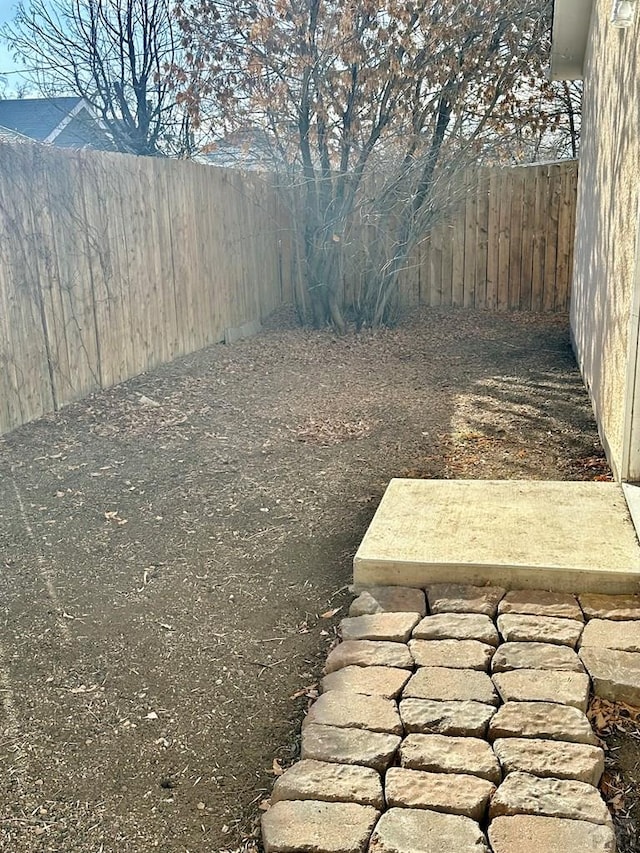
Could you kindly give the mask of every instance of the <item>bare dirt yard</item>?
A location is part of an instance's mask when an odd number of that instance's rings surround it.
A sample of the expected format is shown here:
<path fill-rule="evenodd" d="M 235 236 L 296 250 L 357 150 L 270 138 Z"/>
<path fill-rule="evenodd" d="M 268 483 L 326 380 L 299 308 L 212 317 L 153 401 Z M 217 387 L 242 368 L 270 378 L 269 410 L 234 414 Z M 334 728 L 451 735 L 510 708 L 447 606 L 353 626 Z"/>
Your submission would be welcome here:
<path fill-rule="evenodd" d="M 297 329 L 283 313 L 258 338 L 229 347 L 216 345 L 18 429 L 0 441 L 0 850 L 15 853 L 58 851 L 66 853 L 192 853 L 253 848 L 260 803 L 268 796 L 275 771 L 295 758 L 299 725 L 348 596 L 352 558 L 390 477 L 608 479 L 588 400 L 570 350 L 566 317 L 432 310 L 415 313 L 396 329 L 343 336 Z"/>

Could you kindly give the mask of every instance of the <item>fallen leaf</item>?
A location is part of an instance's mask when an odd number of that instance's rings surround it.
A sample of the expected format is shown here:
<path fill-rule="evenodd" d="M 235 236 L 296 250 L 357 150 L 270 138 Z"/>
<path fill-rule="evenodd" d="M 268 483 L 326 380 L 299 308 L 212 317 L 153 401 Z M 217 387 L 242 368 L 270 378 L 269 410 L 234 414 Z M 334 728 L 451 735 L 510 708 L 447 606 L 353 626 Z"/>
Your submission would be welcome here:
<path fill-rule="evenodd" d="M 272 764 L 272 773 L 277 776 L 283 775 L 284 770 L 279 763 L 277 759 L 274 758 Z"/>
<path fill-rule="evenodd" d="M 327 611 L 320 615 L 320 618 L 325 619 L 329 619 L 335 616 L 341 609 L 341 607 L 338 607 Z"/>
<path fill-rule="evenodd" d="M 597 730 L 602 730 L 608 727 L 608 722 L 604 715 L 599 711 L 596 714 L 593 722 Z"/>
<path fill-rule="evenodd" d="M 617 793 L 612 799 L 608 800 L 608 804 L 614 812 L 619 812 L 624 810 L 624 797 L 621 793 Z"/>

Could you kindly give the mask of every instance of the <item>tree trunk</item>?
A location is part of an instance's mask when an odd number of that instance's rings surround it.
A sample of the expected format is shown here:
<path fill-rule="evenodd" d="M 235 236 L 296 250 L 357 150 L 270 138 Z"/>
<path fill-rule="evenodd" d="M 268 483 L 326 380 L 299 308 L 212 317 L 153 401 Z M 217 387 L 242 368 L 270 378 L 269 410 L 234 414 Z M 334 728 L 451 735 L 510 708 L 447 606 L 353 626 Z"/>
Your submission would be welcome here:
<path fill-rule="evenodd" d="M 305 243 L 306 252 L 308 289 L 311 301 L 314 326 L 321 327 L 331 323 L 341 335 L 346 331 L 343 308 L 340 303 L 339 295 L 340 283 L 340 246 L 331 239 L 318 242 L 312 240 Z"/>

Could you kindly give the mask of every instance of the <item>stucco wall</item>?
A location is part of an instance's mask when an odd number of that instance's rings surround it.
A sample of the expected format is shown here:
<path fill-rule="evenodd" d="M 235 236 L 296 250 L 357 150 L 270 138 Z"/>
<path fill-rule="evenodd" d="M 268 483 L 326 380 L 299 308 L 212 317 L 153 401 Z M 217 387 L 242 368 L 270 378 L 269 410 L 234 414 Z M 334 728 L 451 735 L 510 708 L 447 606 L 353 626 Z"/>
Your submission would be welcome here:
<path fill-rule="evenodd" d="M 628 478 L 629 472 L 624 467 L 623 445 L 625 426 L 629 357 L 635 358 L 635 347 L 630 323 L 634 277 L 640 184 L 640 15 L 636 15 L 635 26 L 625 30 L 613 28 L 609 22 L 612 0 L 595 0 L 585 64 L 582 135 L 577 210 L 577 224 L 571 316 L 572 331 L 577 355 L 585 382 L 591 394 L 601 434 L 617 477 Z"/>

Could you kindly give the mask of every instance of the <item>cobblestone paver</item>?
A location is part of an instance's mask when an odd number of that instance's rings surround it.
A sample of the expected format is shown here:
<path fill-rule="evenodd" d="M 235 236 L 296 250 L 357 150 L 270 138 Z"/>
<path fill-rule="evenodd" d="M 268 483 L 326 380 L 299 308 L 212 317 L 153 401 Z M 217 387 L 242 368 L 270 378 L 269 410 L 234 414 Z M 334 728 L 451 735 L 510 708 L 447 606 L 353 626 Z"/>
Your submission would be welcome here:
<path fill-rule="evenodd" d="M 584 621 L 583 613 L 576 598 L 568 594 L 545 591 L 527 590 L 513 590 L 506 593 L 499 603 L 498 614 L 511 613 L 562 618 L 570 618 L 580 622 Z"/>
<path fill-rule="evenodd" d="M 381 811 L 384 804 L 382 781 L 380 774 L 372 768 L 355 765 L 349 765 L 305 759 L 298 762 L 276 780 L 271 797 L 272 804 L 281 800 L 310 800 L 330 802 L 351 802 L 363 805 L 370 805 Z"/>
<path fill-rule="evenodd" d="M 409 641 L 409 648 L 416 664 L 422 667 L 446 667 L 487 671 L 495 651 L 494 646 L 474 640 L 459 640 L 455 639 L 431 640 L 414 639 Z"/>
<path fill-rule="evenodd" d="M 508 737 L 546 739 L 597 745 L 598 739 L 594 733 L 584 712 L 571 706 L 545 702 L 510 701 L 501 706 L 490 721 L 488 735 L 490 741 Z"/>
<path fill-rule="evenodd" d="M 591 678 L 594 693 L 598 696 L 613 701 L 625 702 L 631 705 L 640 706 L 640 653 L 636 653 L 607 648 L 583 647 L 580 651 L 580 657 Z"/>
<path fill-rule="evenodd" d="M 321 695 L 310 709 L 303 723 L 303 728 L 310 724 L 315 724 L 347 728 L 366 729 L 375 732 L 385 732 L 393 734 L 403 734 L 403 727 L 396 702 L 391 699 L 338 690 L 333 690 Z"/>
<path fill-rule="evenodd" d="M 506 777 L 511 772 L 523 771 L 542 778 L 549 777 L 563 779 L 573 779 L 586 782 L 594 786 L 598 785 L 604 771 L 604 753 L 603 748 L 584 744 L 539 739 L 517 738 L 495 739 L 493 747 Z"/>
<path fill-rule="evenodd" d="M 520 814 L 508 817 L 497 817 L 490 824 L 488 833 L 493 853 L 552 853 L 615 853 L 615 837 L 612 829 L 607 826 L 595 826 L 590 822 L 542 816 L 532 816 Z"/>
<path fill-rule="evenodd" d="M 405 643 L 409 640 L 416 625 L 420 620 L 420 613 L 400 612 L 398 613 L 379 613 L 346 618 L 342 620 L 341 631 L 343 640 L 378 640 Z"/>
<path fill-rule="evenodd" d="M 498 647 L 493 657 L 492 664 L 492 673 L 519 669 L 530 669 L 560 671 L 571 671 L 584 672 L 584 668 L 578 656 L 574 650 L 566 646 L 540 642 L 507 642 Z"/>
<path fill-rule="evenodd" d="M 362 592 L 350 605 L 349 613 L 351 617 L 381 613 L 406 612 L 419 613 L 421 617 L 426 615 L 426 602 L 424 590 L 399 587 L 387 586 L 385 587 L 372 587 Z"/>
<path fill-rule="evenodd" d="M 496 711 L 495 705 L 472 701 L 439 701 L 427 699 L 406 698 L 400 702 L 400 713 L 405 732 L 434 733 L 466 737 L 485 737 L 489 722 Z"/>
<path fill-rule="evenodd" d="M 411 676 L 411 670 L 382 666 L 357 666 L 351 665 L 325 675 L 322 681 L 322 689 L 323 693 L 333 690 L 349 691 L 369 695 L 376 695 L 386 698 L 397 698 Z"/>
<path fill-rule="evenodd" d="M 640 620 L 618 621 L 599 619 L 591 619 L 585 628 L 580 644 L 580 648 L 591 647 L 615 649 L 630 652 L 640 652 Z"/>
<path fill-rule="evenodd" d="M 575 707 L 586 713 L 588 703 L 590 682 L 587 674 L 568 671 L 546 671 L 543 679 L 539 676 L 541 671 L 533 669 L 519 669 L 494 674 L 493 681 L 503 702 L 514 701 L 529 701 L 552 702 Z"/>
<path fill-rule="evenodd" d="M 361 591 L 341 625 L 342 642 L 328 654 L 321 694 L 309 711 L 302 730 L 301 760 L 276 780 L 270 808 L 262 818 L 265 853 L 518 853 L 615 853 L 615 838 L 608 809 L 597 788 L 604 770 L 604 752 L 586 717 L 589 689 L 604 697 L 640 705 L 640 596 L 571 595 L 546 592 L 439 584 L 424 590 L 379 587 Z"/>
<path fill-rule="evenodd" d="M 413 629 L 413 637 L 417 639 L 430 640 L 443 640 L 447 639 L 460 640 L 475 640 L 495 647 L 500 643 L 497 629 L 491 618 L 484 614 L 448 613 L 441 613 L 426 617 Z"/>
<path fill-rule="evenodd" d="M 586 783 L 573 780 L 561 780 L 554 778 L 540 778 L 533 775 L 520 772 L 508 774 L 496 795 L 492 799 L 489 812 L 491 818 L 506 815 L 528 814 L 588 821 L 593 823 L 611 825 L 611 816 L 605 803 L 596 788 Z"/>
<path fill-rule="evenodd" d="M 385 790 L 386 800 L 389 807 L 397 806 L 411 808 L 423 808 L 447 813 L 464 815 L 479 821 L 484 817 L 489 799 L 496 789 L 495 785 L 488 780 L 467 774 L 436 773 L 419 771 L 405 768 L 392 767 L 387 772 L 385 779 Z"/>
<path fill-rule="evenodd" d="M 498 695 L 491 679 L 486 673 L 470 669 L 452 669 L 442 666 L 440 667 L 420 667 L 410 679 L 403 691 L 402 696 L 443 701 L 477 701 L 488 704 L 499 705 Z"/>
<path fill-rule="evenodd" d="M 545 616 L 537 616 L 525 614 L 505 613 L 498 617 L 497 624 L 501 636 L 504 641 L 523 642 L 542 642 L 568 646 L 575 648 L 583 632 L 583 624 L 574 619 Z"/>

